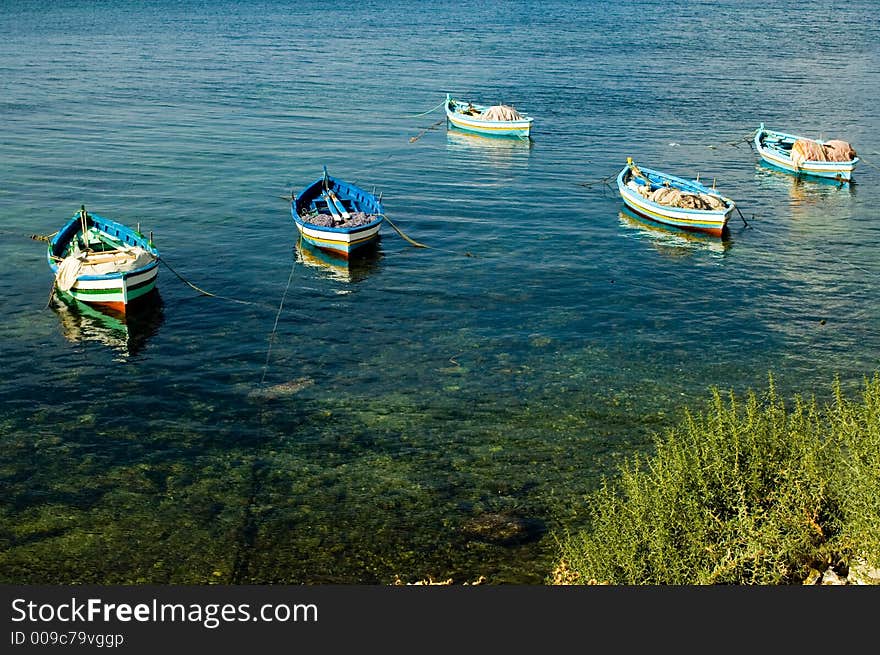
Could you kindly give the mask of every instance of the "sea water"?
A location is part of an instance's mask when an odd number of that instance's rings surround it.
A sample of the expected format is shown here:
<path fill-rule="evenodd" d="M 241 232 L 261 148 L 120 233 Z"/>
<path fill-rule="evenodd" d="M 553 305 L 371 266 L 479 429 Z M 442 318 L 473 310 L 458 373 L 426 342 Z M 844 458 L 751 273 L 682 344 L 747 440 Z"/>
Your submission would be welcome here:
<path fill-rule="evenodd" d="M 880 335 L 878 240 L 878 27 L 874 2 L 856 0 L 839 9 L 823 2 L 479 2 L 154 2 L 8 2 L 0 6 L 0 303 L 0 485 L 0 580 L 9 583 L 388 583 L 423 579 L 540 585 L 556 564 L 556 538 L 587 526 L 589 492 L 691 409 L 701 410 L 714 388 L 739 396 L 766 391 L 771 375 L 779 393 L 829 399 L 835 375 L 849 394 L 876 370 Z M 50 298 L 52 282 L 40 237 L 56 231 L 80 206 L 151 234 L 162 256 L 157 297 L 125 322 Z M 349 267 L 300 248 L 288 198 L 320 176 L 324 165 L 331 174 L 381 194 L 388 216 L 378 246 Z M 724 239 L 696 237 L 645 223 L 626 213 L 612 181 L 631 155 L 637 164 L 709 183 L 739 204 Z M 850 186 L 804 180 L 761 166 L 747 140 L 762 121 L 771 129 L 850 141 L 863 158 Z M 535 118 L 531 140 L 488 139 L 447 128 L 441 106 L 446 94 L 483 104 L 509 104 Z"/>

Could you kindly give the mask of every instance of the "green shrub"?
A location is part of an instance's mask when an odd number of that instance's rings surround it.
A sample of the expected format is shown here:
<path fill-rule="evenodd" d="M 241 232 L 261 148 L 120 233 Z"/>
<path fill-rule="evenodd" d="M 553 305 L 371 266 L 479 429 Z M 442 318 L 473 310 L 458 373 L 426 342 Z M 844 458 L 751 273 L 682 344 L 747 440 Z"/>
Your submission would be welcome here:
<path fill-rule="evenodd" d="M 815 402 L 796 397 L 789 409 L 777 395 L 772 380 L 762 399 L 752 391 L 741 406 L 731 392 L 727 401 L 714 389 L 708 410 L 696 416 L 689 412 L 682 424 L 657 440 L 654 454 L 624 464 L 617 479 L 605 482 L 589 501 L 590 529 L 560 539 L 560 561 L 554 582 L 667 585 L 698 584 L 789 584 L 803 581 L 812 567 L 859 557 L 876 564 L 880 547 L 880 378 L 865 382 L 862 403 L 852 403 L 843 399 L 838 382 L 834 386 L 835 402 L 821 411 Z"/>

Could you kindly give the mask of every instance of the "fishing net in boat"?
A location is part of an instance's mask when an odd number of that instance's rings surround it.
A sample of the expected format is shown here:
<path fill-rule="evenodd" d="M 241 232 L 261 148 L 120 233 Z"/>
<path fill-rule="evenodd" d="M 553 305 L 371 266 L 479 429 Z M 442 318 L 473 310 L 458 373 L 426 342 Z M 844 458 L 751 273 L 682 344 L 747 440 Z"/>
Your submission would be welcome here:
<path fill-rule="evenodd" d="M 825 142 L 824 147 L 826 155 L 829 157 L 829 161 L 850 161 L 856 157 L 856 152 L 853 148 L 850 143 L 840 140 L 830 140 Z"/>
<path fill-rule="evenodd" d="M 688 192 L 665 186 L 655 189 L 645 184 L 639 184 L 632 179 L 628 184 L 628 186 L 650 201 L 666 206 L 685 209 L 691 209 L 711 211 L 719 211 L 726 208 L 725 203 L 719 198 L 710 194 Z"/>
<path fill-rule="evenodd" d="M 330 215 L 318 213 L 302 216 L 303 220 L 308 223 L 320 227 L 340 227 L 351 228 L 369 224 L 376 220 L 377 215 L 369 214 L 362 212 L 355 212 L 350 214 L 350 218 L 343 220 L 337 219 Z"/>
<path fill-rule="evenodd" d="M 504 121 L 521 120 L 523 117 L 513 107 L 504 105 L 496 105 L 488 107 L 480 116 L 483 120 Z"/>
<path fill-rule="evenodd" d="M 822 144 L 812 140 L 800 138 L 796 140 L 792 147 L 790 156 L 795 165 L 799 165 L 806 161 L 843 162 L 850 161 L 856 157 L 856 152 L 848 142 L 837 140 L 830 140 Z"/>

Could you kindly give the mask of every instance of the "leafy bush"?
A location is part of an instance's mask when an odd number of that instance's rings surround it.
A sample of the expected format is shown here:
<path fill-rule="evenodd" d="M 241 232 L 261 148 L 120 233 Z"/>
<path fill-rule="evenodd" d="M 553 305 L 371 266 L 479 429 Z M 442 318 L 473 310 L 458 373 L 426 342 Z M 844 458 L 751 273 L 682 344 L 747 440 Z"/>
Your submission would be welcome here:
<path fill-rule="evenodd" d="M 777 395 L 771 375 L 768 391 L 760 398 L 752 391 L 742 406 L 731 392 L 726 402 L 715 389 L 708 410 L 698 416 L 688 412 L 682 424 L 657 440 L 654 454 L 627 462 L 614 482 L 606 480 L 590 500 L 590 530 L 560 539 L 560 559 L 553 583 L 602 583 L 628 585 L 735 584 L 787 584 L 803 582 L 811 568 L 860 558 L 875 566 L 880 565 L 880 378 L 866 379 L 862 402 L 847 402 L 837 381 L 834 386 L 834 402 L 820 411 L 816 402 L 796 397 L 789 409 Z"/>

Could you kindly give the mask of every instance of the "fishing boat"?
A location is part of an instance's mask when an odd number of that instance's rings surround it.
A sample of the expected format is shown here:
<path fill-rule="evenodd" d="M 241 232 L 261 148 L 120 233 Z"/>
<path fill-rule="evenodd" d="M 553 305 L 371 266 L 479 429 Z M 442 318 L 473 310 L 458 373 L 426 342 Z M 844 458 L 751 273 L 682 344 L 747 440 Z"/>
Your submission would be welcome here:
<path fill-rule="evenodd" d="M 507 105 L 494 105 L 490 106 L 457 100 L 447 93 L 445 105 L 445 111 L 449 123 L 455 127 L 467 131 L 496 136 L 509 136 L 523 138 L 529 138 L 533 118 L 526 115 Z"/>
<path fill-rule="evenodd" d="M 158 274 L 159 254 L 151 240 L 138 230 L 89 212 L 83 207 L 50 239 L 47 250 L 47 261 L 55 277 L 54 288 L 81 302 L 107 306 L 123 314 L 130 303 L 146 295 L 155 288 Z"/>
<path fill-rule="evenodd" d="M 384 208 L 379 197 L 353 184 L 328 175 L 326 165 L 322 176 L 303 189 L 300 193 L 291 195 L 291 211 L 292 217 L 303 240 L 318 248 L 347 257 L 356 251 L 376 242 L 384 216 Z"/>
<path fill-rule="evenodd" d="M 730 217 L 736 206 L 734 201 L 721 195 L 713 188 L 707 187 L 697 180 L 688 180 L 651 169 L 638 167 L 631 158 L 627 158 L 627 164 L 617 176 L 617 186 L 625 205 L 634 212 L 653 221 L 678 228 L 700 232 L 715 236 L 722 236 Z"/>
<path fill-rule="evenodd" d="M 835 180 L 841 183 L 849 182 L 859 159 L 848 142 L 837 140 L 814 140 L 795 135 L 767 129 L 762 122 L 754 135 L 753 142 L 758 153 L 764 162 L 791 173 Z"/>

